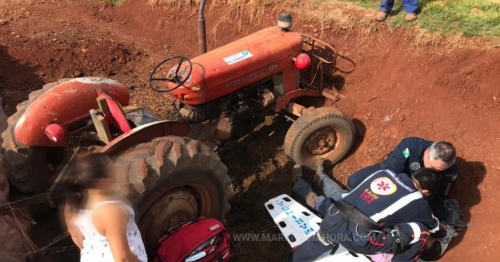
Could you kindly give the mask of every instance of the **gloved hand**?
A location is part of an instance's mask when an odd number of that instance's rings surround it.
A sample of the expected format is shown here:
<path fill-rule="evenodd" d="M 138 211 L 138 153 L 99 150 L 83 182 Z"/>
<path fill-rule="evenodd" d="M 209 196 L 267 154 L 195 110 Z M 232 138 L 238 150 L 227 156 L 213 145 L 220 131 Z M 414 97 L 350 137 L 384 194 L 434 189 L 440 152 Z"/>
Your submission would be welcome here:
<path fill-rule="evenodd" d="M 434 233 L 431 233 L 430 236 L 436 238 L 442 238 L 446 237 L 447 233 L 447 231 L 446 227 L 442 224 L 440 222 L 439 226 L 439 230 Z"/>

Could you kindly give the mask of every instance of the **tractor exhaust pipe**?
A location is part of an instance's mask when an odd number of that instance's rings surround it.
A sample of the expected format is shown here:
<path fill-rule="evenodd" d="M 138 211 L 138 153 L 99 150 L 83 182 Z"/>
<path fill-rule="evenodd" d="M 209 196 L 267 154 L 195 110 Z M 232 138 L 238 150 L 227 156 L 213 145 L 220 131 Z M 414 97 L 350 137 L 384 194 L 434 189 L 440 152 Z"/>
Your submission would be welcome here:
<path fill-rule="evenodd" d="M 207 52 L 206 47 L 206 30 L 204 14 L 204 8 L 206 0 L 201 0 L 200 3 L 199 11 L 198 24 L 198 30 L 199 46 L 199 50 L 200 54 L 203 54 Z"/>

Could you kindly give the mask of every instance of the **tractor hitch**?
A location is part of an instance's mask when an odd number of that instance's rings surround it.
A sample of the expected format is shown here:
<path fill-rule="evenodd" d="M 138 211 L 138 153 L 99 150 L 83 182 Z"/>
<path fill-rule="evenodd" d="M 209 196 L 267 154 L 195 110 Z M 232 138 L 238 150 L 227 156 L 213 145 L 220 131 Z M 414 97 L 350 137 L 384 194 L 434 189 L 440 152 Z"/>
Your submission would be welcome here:
<path fill-rule="evenodd" d="M 0 205 L 0 215 L 4 215 L 9 214 L 12 210 L 25 208 L 35 204 L 38 204 L 47 202 L 47 200 L 48 192 L 16 201 L 12 202 L 8 202 L 4 204 Z"/>

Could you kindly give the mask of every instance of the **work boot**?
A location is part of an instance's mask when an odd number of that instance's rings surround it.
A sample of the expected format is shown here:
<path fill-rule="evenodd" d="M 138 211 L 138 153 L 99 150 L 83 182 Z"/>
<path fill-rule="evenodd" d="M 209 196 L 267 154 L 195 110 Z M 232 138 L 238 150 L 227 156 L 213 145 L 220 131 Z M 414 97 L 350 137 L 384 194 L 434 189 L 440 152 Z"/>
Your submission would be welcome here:
<path fill-rule="evenodd" d="M 412 22 L 416 20 L 417 20 L 417 15 L 414 13 L 407 13 L 405 17 L 405 20 L 408 22 Z"/>
<path fill-rule="evenodd" d="M 316 184 L 317 182 L 322 176 L 326 176 L 326 175 L 324 167 L 324 159 L 321 158 L 316 164 L 316 172 L 313 179 Z"/>
<path fill-rule="evenodd" d="M 381 22 L 385 21 L 387 17 L 387 13 L 381 11 L 377 12 L 377 13 L 374 18 L 378 21 Z"/>
<path fill-rule="evenodd" d="M 294 183 L 294 184 L 302 180 L 304 180 L 303 177 L 303 173 L 302 168 L 300 164 L 295 164 L 292 170 L 292 179 Z"/>

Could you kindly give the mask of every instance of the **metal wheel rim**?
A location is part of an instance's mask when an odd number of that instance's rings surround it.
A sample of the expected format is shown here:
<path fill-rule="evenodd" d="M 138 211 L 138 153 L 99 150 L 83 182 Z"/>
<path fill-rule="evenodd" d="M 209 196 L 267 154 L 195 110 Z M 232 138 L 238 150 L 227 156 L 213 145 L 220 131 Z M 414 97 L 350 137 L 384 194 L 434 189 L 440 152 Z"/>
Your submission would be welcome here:
<path fill-rule="evenodd" d="M 338 149 L 342 147 L 344 139 L 341 133 L 337 131 L 332 127 L 325 127 L 315 132 L 307 138 L 307 141 L 302 151 L 303 151 L 308 158 L 320 158 L 329 159 L 333 155 L 337 153 Z"/>
<path fill-rule="evenodd" d="M 193 216 L 208 215 L 210 208 L 210 204 L 208 192 L 200 187 L 184 186 L 186 187 L 179 187 L 169 190 L 152 200 L 139 219 L 139 225 L 143 239 L 148 247 L 156 247 L 160 238 L 167 233 L 169 229 L 185 221 L 190 220 Z"/>

